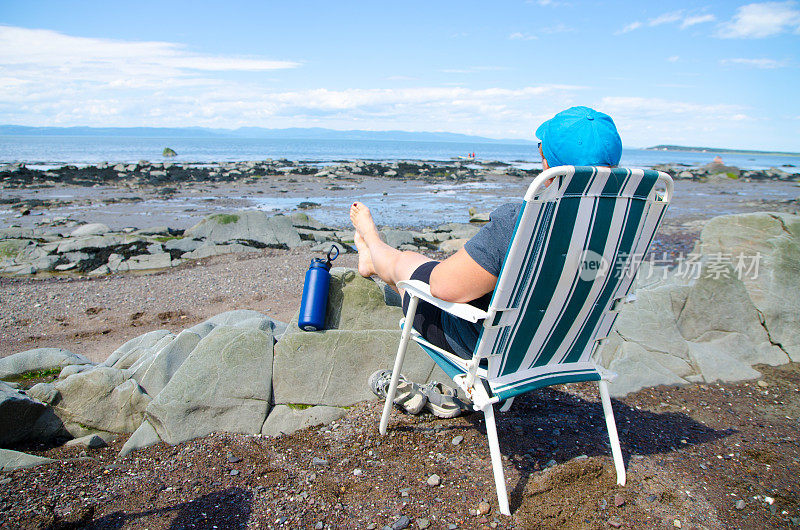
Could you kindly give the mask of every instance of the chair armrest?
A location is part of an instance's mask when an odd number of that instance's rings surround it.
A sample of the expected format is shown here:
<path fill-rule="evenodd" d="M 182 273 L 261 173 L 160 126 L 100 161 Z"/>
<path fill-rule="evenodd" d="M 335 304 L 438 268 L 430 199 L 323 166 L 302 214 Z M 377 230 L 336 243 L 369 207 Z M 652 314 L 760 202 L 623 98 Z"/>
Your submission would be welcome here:
<path fill-rule="evenodd" d="M 409 295 L 417 297 L 453 315 L 468 321 L 475 323 L 487 317 L 488 313 L 471 305 L 464 303 L 447 302 L 432 296 L 430 292 L 430 286 L 426 283 L 419 280 L 406 280 L 397 283 L 397 287 L 406 291 Z"/>

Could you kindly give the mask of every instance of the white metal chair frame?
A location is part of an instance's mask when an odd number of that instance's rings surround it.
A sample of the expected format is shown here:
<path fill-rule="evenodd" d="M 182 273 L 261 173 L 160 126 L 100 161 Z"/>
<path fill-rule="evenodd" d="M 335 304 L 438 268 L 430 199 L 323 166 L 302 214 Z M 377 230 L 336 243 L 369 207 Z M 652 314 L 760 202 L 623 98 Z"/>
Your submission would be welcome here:
<path fill-rule="evenodd" d="M 502 271 L 488 310 L 484 311 L 468 304 L 443 301 L 432 296 L 428 285 L 420 281 L 402 281 L 396 285 L 410 294 L 410 301 L 402 326 L 402 333 L 380 424 L 380 434 L 385 435 L 408 343 L 413 337 L 440 365 L 450 363 L 463 372 L 453 376 L 454 382 L 469 396 L 476 411 L 484 411 L 487 434 L 500 512 L 510 516 L 510 512 L 495 421 L 493 405 L 504 399 L 493 392 L 489 382 L 496 383 L 499 364 L 502 356 L 492 350 L 498 330 L 513 325 L 519 316 L 519 309 L 494 306 L 498 291 L 503 284 L 504 275 Z M 466 360 L 435 347 L 423 339 L 411 326 L 420 298 L 456 316 L 475 323 L 483 320 L 483 332 L 471 359 Z M 615 317 L 616 305 L 629 299 L 632 277 L 629 282 L 616 289 L 614 299 L 603 309 L 604 321 L 595 328 L 591 343 L 581 355 L 582 361 L 571 363 L 576 371 L 572 381 L 597 380 L 618 483 L 624 486 L 626 479 L 625 469 L 607 384 L 616 375 L 590 361 L 599 341 L 606 336 L 597 338 L 598 331 L 608 333 Z M 566 184 L 559 189 L 555 197 L 542 199 L 546 183 L 552 178 L 569 178 L 580 170 L 599 172 L 608 177 L 610 169 L 561 166 L 544 171 L 533 180 L 525 195 L 526 203 L 542 203 L 562 199 Z M 662 194 L 656 193 L 654 186 L 645 199 L 649 205 L 656 204 L 661 209 L 654 224 L 651 220 L 645 230 L 651 230 L 638 247 L 644 255 L 660 222 L 664 210 L 671 200 L 673 192 L 673 181 L 666 173 L 648 171 L 649 178 L 662 182 L 665 189 Z M 561 368 L 570 363 L 551 362 L 536 368 L 529 368 L 528 372 L 540 372 L 547 378 L 547 370 Z M 645 172 L 641 170 L 622 170 L 643 180 Z M 514 397 L 507 397 L 501 411 L 508 410 Z M 508 253 L 512 255 L 518 238 L 516 232 Z M 515 395 L 532 390 L 532 388 L 508 391 Z M 564 381 L 535 383 L 537 388 Z M 488 359 L 488 369 L 479 366 L 482 359 Z M 639 263 L 630 263 L 629 267 L 638 268 Z M 508 254 L 503 267 L 504 272 L 509 259 Z"/>

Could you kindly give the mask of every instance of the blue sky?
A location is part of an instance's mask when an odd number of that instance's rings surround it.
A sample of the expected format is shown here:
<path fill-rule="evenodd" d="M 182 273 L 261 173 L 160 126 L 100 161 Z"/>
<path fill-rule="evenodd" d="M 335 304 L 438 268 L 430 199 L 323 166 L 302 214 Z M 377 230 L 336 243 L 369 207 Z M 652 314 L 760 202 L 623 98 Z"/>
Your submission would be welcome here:
<path fill-rule="evenodd" d="M 155 1 L 120 2 L 4 0 L 0 4 L 0 123 L 42 126 L 88 126 L 324 127 L 340 129 L 447 131 L 501 138 L 531 138 L 537 125 L 569 105 L 587 105 L 612 115 L 627 147 L 644 147 L 661 143 L 800 151 L 800 4 L 796 2 L 692 2 L 540 0 L 509 2 L 335 2 Z"/>

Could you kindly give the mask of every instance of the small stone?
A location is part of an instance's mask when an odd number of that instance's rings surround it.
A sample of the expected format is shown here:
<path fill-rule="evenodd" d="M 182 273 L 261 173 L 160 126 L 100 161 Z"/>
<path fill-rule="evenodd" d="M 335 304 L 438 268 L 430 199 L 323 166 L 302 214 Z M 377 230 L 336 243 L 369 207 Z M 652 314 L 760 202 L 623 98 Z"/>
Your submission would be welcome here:
<path fill-rule="evenodd" d="M 241 461 L 241 458 L 237 457 L 232 454 L 228 454 L 227 458 L 227 462 L 230 463 L 236 463 Z"/>
<path fill-rule="evenodd" d="M 437 486 L 441 484 L 441 478 L 436 474 L 432 474 L 427 480 L 427 484 L 430 486 Z"/>
<path fill-rule="evenodd" d="M 325 459 L 317 457 L 313 457 L 311 463 L 312 465 L 319 466 L 327 466 L 329 462 Z"/>
<path fill-rule="evenodd" d="M 766 497 L 765 495 L 764 500 L 767 504 L 772 505 L 774 502 L 774 498 L 767 496 Z"/>
<path fill-rule="evenodd" d="M 457 446 L 463 441 L 464 437 L 461 435 L 457 435 L 451 440 L 452 445 Z"/>
<path fill-rule="evenodd" d="M 409 496 L 410 488 L 403 488 L 399 490 L 401 495 L 401 497 L 407 497 Z"/>
<path fill-rule="evenodd" d="M 234 469 L 235 470 L 231 470 L 230 473 L 231 476 L 235 476 L 239 475 L 240 472 L 239 471 Z"/>
<path fill-rule="evenodd" d="M 647 501 L 653 503 L 651 502 L 656 502 L 657 498 L 658 499 L 657 495 L 652 494 L 647 497 Z"/>
<path fill-rule="evenodd" d="M 767 382 L 762 380 L 758 380 L 757 383 L 758 386 L 764 388 L 770 387 L 769 386 L 769 382 L 768 384 Z"/>
<path fill-rule="evenodd" d="M 367 525 L 366 530 L 374 530 L 377 526 L 377 524 L 375 523 L 369 523 L 371 524 Z"/>
<path fill-rule="evenodd" d="M 354 476 L 361 476 L 363 473 L 361 469 L 359 468 L 355 468 L 352 473 L 353 473 Z"/>
<path fill-rule="evenodd" d="M 735 505 L 736 509 L 741 510 L 745 508 L 746 504 L 744 500 L 738 500 Z"/>
<path fill-rule="evenodd" d="M 403 515 L 395 521 L 391 526 L 391 530 L 402 530 L 406 528 L 410 525 L 410 519 L 405 515 Z"/>
<path fill-rule="evenodd" d="M 557 464 L 556 460 L 552 459 L 551 459 L 542 467 L 545 469 L 552 467 L 557 465 Z"/>
<path fill-rule="evenodd" d="M 676 528 L 682 528 L 682 525 L 680 520 L 676 519 L 673 522 L 673 526 Z"/>
<path fill-rule="evenodd" d="M 614 503 L 616 507 L 619 507 L 625 504 L 625 499 L 619 494 L 615 494 L 614 499 Z"/>
<path fill-rule="evenodd" d="M 611 519 L 608 521 L 609 526 L 616 528 L 620 528 L 622 526 L 621 522 Z"/>
<path fill-rule="evenodd" d="M 314 528 L 316 529 L 314 530 L 321 530 L 324 528 L 324 524 L 322 521 L 318 521 L 320 522 L 317 522 Z"/>
<path fill-rule="evenodd" d="M 598 501 L 598 505 L 601 510 L 605 510 L 607 506 L 607 502 L 606 499 L 602 498 Z"/>
<path fill-rule="evenodd" d="M 450 523 L 448 526 L 448 530 L 454 530 L 458 528 L 458 526 L 454 523 Z"/>
<path fill-rule="evenodd" d="M 416 524 L 417 528 L 422 529 L 428 528 L 430 525 L 430 521 L 427 519 L 423 518 L 421 519 L 417 519 Z"/>
<path fill-rule="evenodd" d="M 485 515 L 491 512 L 491 507 L 488 502 L 485 501 L 481 501 L 478 505 L 477 511 L 478 515 Z"/>

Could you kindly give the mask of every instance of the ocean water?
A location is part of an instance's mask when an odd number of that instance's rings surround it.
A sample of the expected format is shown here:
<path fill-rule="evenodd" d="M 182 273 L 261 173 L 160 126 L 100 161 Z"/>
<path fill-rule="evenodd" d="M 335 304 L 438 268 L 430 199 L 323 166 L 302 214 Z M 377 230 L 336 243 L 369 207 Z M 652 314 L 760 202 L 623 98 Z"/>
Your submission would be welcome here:
<path fill-rule="evenodd" d="M 136 162 L 141 160 L 203 163 L 273 159 L 283 158 L 293 160 L 320 162 L 361 159 L 379 161 L 404 159 L 446 161 L 475 152 L 478 159 L 508 162 L 525 167 L 540 167 L 540 158 L 535 144 L 518 145 L 509 144 L 357 140 L 182 138 L 150 138 L 67 136 L 0 136 L 0 163 L 23 162 L 33 165 L 94 164 L 102 162 Z M 620 166 L 649 168 L 656 164 L 671 163 L 699 166 L 711 162 L 718 153 L 702 152 L 659 151 L 638 149 L 624 149 Z M 763 169 L 771 167 L 800 166 L 800 156 L 747 155 L 719 154 L 726 164 L 746 169 Z M 179 154 L 168 160 L 160 156 L 165 147 L 170 147 Z"/>

